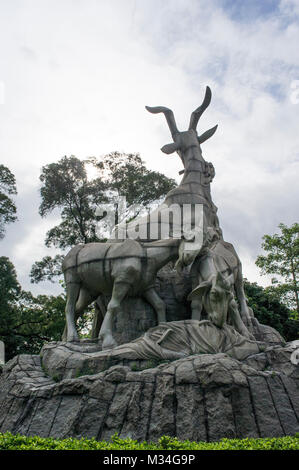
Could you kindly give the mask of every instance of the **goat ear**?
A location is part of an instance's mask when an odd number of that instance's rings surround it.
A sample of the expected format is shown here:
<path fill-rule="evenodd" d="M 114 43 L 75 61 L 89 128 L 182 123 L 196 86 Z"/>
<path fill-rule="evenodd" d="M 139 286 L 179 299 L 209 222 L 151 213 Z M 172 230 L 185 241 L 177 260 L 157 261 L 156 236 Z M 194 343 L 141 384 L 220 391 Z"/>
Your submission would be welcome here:
<path fill-rule="evenodd" d="M 164 145 L 161 149 L 162 152 L 167 154 L 171 154 L 178 150 L 179 149 L 179 145 L 178 144 L 174 142 L 174 143 Z"/>
<path fill-rule="evenodd" d="M 212 284 L 212 282 L 210 281 L 205 281 L 200 284 L 194 289 L 193 288 L 192 292 L 188 295 L 187 300 L 192 300 L 196 298 L 197 297 L 201 297 L 211 288 Z"/>
<path fill-rule="evenodd" d="M 212 128 L 206 131 L 198 137 L 198 141 L 200 145 L 202 143 L 204 142 L 211 137 L 212 137 L 215 132 L 216 132 L 218 125 L 217 125 Z"/>

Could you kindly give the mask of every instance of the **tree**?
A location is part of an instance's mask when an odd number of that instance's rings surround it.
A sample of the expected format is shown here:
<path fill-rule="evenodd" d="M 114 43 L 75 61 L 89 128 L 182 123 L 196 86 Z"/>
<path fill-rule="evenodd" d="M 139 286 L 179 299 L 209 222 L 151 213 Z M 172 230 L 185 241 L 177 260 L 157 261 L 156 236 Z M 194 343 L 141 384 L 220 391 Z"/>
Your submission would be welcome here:
<path fill-rule="evenodd" d="M 106 240 L 105 233 L 98 233 L 98 223 L 101 217 L 96 215 L 97 208 L 103 204 L 112 203 L 117 211 L 119 196 L 125 196 L 128 205 L 137 205 L 145 209 L 165 195 L 168 191 L 176 186 L 176 182 L 157 172 L 148 170 L 138 154 L 125 154 L 117 152 L 113 152 L 99 159 L 93 158 L 81 160 L 73 156 L 63 158 L 57 163 L 50 164 L 42 168 L 40 179 L 42 183 L 41 192 L 41 201 L 39 212 L 43 218 L 56 209 L 60 210 L 61 223 L 48 231 L 46 235 L 45 243 L 47 247 L 56 247 L 63 251 L 79 243 L 99 242 Z M 61 272 L 62 254 L 57 254 L 55 258 L 47 256 L 33 264 L 30 275 L 32 282 L 39 282 L 43 280 L 54 280 Z M 88 171 L 92 169 L 93 177 L 87 177 L 92 172 Z M 132 216 L 138 216 L 138 212 Z"/>
<path fill-rule="evenodd" d="M 264 288 L 256 283 L 251 283 L 246 279 L 244 279 L 244 289 L 248 300 L 248 304 L 252 309 L 257 320 L 262 324 L 268 325 L 276 329 L 286 341 L 290 341 L 298 339 L 299 329 L 299 320 L 292 319 L 290 309 L 280 301 L 276 293 L 273 292 L 271 288 Z"/>
<path fill-rule="evenodd" d="M 39 353 L 44 342 L 55 341 L 60 341 L 65 323 L 65 306 L 66 300 L 64 294 L 56 296 L 39 295 L 35 297 L 29 292 L 23 291 L 18 282 L 16 272 L 14 267 L 10 260 L 6 257 L 0 257 L 0 340 L 4 341 L 6 359 L 8 360 L 18 354 L 39 354 Z M 78 322 L 78 328 L 80 332 L 84 334 L 90 321 L 90 309 Z"/>
<path fill-rule="evenodd" d="M 147 169 L 139 154 L 125 154 L 117 152 L 113 152 L 103 157 L 100 161 L 94 160 L 94 164 L 99 170 L 101 178 L 106 184 L 108 189 L 118 195 L 125 196 L 127 205 L 140 205 L 146 208 L 166 195 L 172 189 L 177 186 L 175 181 L 158 172 Z"/>
<path fill-rule="evenodd" d="M 290 309 L 294 310 L 295 316 L 299 318 L 298 280 L 299 272 L 299 223 L 294 223 L 290 228 L 282 223 L 278 225 L 282 233 L 272 235 L 264 235 L 263 240 L 262 247 L 267 254 L 258 256 L 256 263 L 259 268 L 261 268 L 263 274 L 275 274 L 280 277 L 272 277 L 272 291 L 273 295 L 279 295 L 280 297 Z"/>
<path fill-rule="evenodd" d="M 17 280 L 15 268 L 14 267 L 7 257 L 0 257 L 0 290 L 1 294 L 0 299 L 0 339 L 5 342 L 6 350 L 6 355 L 8 358 L 12 357 L 12 352 L 17 350 L 17 348 L 12 326 L 16 321 L 16 301 L 19 297 L 21 292 L 21 288 Z"/>
<path fill-rule="evenodd" d="M 64 256 L 61 253 L 53 257 L 49 256 L 48 255 L 44 257 L 40 261 L 36 261 L 32 266 L 30 273 L 31 283 L 38 283 L 45 280 L 53 282 L 53 279 L 58 278 L 61 274 L 61 268 Z"/>
<path fill-rule="evenodd" d="M 99 241 L 96 232 L 96 217 L 95 213 L 98 205 L 107 199 L 104 193 L 105 187 L 100 178 L 89 179 L 87 169 L 91 163 L 87 160 L 81 160 L 73 156 L 69 157 L 64 156 L 60 161 L 44 166 L 41 171 L 40 180 L 42 184 L 40 191 L 42 201 L 39 208 L 40 216 L 45 217 L 56 209 L 60 211 L 61 222 L 49 230 L 46 235 L 45 244 L 48 248 L 52 246 L 63 250 L 78 243 L 85 243 Z M 58 254 L 54 257 L 46 256 L 41 260 L 34 263 L 30 272 L 31 281 L 36 283 L 46 279 L 51 281 L 61 274 L 61 263 L 63 258 L 63 254 Z"/>
<path fill-rule="evenodd" d="M 5 234 L 5 228 L 6 224 L 13 222 L 17 220 L 16 212 L 17 212 L 16 206 L 10 196 L 17 193 L 15 177 L 12 173 L 8 168 L 1 164 L 0 165 L 0 239 L 3 239 Z"/>
<path fill-rule="evenodd" d="M 95 214 L 97 206 L 107 199 L 104 193 L 106 188 L 100 178 L 88 179 L 87 166 L 90 162 L 86 160 L 82 161 L 74 156 L 68 157 L 64 156 L 58 163 L 53 163 L 43 167 L 40 177 L 42 184 L 40 192 L 42 201 L 39 208 L 39 213 L 43 218 L 57 208 L 61 211 L 61 216 L 62 222 L 47 232 L 45 243 L 47 247 L 53 246 L 64 249 L 78 243 L 88 243 L 94 241 L 98 241 L 95 231 Z"/>

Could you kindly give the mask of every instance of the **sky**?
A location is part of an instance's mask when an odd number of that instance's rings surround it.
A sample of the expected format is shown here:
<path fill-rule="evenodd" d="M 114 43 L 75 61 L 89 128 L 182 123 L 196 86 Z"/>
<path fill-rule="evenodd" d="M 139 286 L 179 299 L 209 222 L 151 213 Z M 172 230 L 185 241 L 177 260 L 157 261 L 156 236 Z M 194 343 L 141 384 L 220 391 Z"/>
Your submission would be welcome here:
<path fill-rule="evenodd" d="M 19 221 L 7 227 L 6 236 L 0 243 L 0 256 L 8 256 L 15 266 L 22 287 L 36 294 L 56 294 L 61 288 L 48 282 L 30 284 L 29 275 L 32 264 L 47 254 L 55 255 L 55 250 L 44 247 L 45 234 L 57 221 L 57 213 L 44 219 L 38 215 L 40 182 L 39 177 L 42 166 L 59 160 L 65 155 L 75 155 L 80 158 L 98 157 L 112 151 L 139 152 L 149 169 L 159 171 L 179 182 L 182 166 L 178 155 L 164 155 L 159 148 L 172 141 L 163 115 L 152 115 L 145 110 L 145 106 L 166 106 L 173 109 L 179 130 L 187 130 L 191 112 L 201 104 L 207 84 L 212 89 L 212 102 L 198 123 L 199 134 L 218 123 L 217 133 L 202 145 L 203 157 L 214 164 L 216 172 L 211 188 L 213 200 L 216 205 L 225 240 L 233 244 L 241 260 L 245 277 L 262 285 L 269 285 L 269 278 L 261 277 L 254 259 L 261 254 L 262 235 L 277 233 L 280 222 L 290 225 L 298 221 L 299 131 L 299 0 L 142 0 L 0 0 L 0 162 L 8 167 L 16 177 L 18 194 L 15 198 Z"/>

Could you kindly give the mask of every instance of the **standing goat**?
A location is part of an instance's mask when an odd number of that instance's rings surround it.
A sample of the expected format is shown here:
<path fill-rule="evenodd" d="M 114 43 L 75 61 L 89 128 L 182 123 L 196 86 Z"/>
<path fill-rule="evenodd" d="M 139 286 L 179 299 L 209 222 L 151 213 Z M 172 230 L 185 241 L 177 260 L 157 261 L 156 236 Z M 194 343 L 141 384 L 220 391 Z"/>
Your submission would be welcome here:
<path fill-rule="evenodd" d="M 74 320 L 83 313 L 85 308 L 101 294 L 111 295 L 111 299 L 108 305 L 106 314 L 102 324 L 99 336 L 103 341 L 103 349 L 115 347 L 116 343 L 112 335 L 113 316 L 121 311 L 121 303 L 127 295 L 135 296 L 140 294 L 152 305 L 157 314 L 159 323 L 166 321 L 164 302 L 160 298 L 154 288 L 157 271 L 168 262 L 177 258 L 181 239 L 163 240 L 142 245 L 136 241 L 128 239 L 121 243 L 91 243 L 84 245 L 76 245 L 65 257 L 62 268 L 64 273 L 67 293 L 66 316 L 66 329 L 64 335 L 64 341 L 79 341 Z"/>
<path fill-rule="evenodd" d="M 206 87 L 205 97 L 201 105 L 192 113 L 188 130 L 181 132 L 177 129 L 173 111 L 165 107 L 145 107 L 150 113 L 164 113 L 174 142 L 163 146 L 161 150 L 167 154 L 177 152 L 183 163 L 184 167 L 183 171 L 184 175 L 179 185 L 168 193 L 162 205 L 147 216 L 141 217 L 121 227 L 116 227 L 113 237 L 115 241 L 121 240 L 127 238 L 138 239 L 144 242 L 154 241 L 150 233 L 161 233 L 161 219 L 164 213 L 170 206 L 175 205 L 181 208 L 185 205 L 189 204 L 193 209 L 191 209 L 194 217 L 194 206 L 202 204 L 203 208 L 203 221 L 206 226 L 212 226 L 219 228 L 218 218 L 216 214 L 217 208 L 212 201 L 210 191 L 210 184 L 215 174 L 213 165 L 205 161 L 202 155 L 202 151 L 200 145 L 212 136 L 217 129 L 217 125 L 198 136 L 196 129 L 199 119 L 210 103 L 211 99 L 211 91 L 209 87 Z M 153 224 L 158 224 L 158 230 L 153 230 Z M 136 232 L 142 234 L 137 237 Z M 170 228 L 170 238 L 171 236 L 171 226 Z"/>

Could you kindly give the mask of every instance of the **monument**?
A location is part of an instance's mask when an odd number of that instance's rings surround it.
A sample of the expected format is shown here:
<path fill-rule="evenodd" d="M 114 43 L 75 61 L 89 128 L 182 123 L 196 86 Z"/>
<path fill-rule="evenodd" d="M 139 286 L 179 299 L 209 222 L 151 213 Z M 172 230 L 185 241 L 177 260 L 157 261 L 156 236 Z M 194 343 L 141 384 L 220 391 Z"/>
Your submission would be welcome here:
<path fill-rule="evenodd" d="M 215 175 L 214 166 L 203 159 L 201 145 L 216 132 L 217 126 L 198 135 L 196 130 L 199 119 L 211 102 L 211 90 L 207 86 L 203 104 L 192 113 L 188 130 L 181 133 L 177 128 L 173 112 L 166 107 L 147 107 L 148 112 L 165 114 L 173 141 L 161 148 L 166 155 L 177 152 L 183 164 L 182 180 L 178 186 L 168 193 L 163 203 L 145 217 L 117 226 L 108 243 L 93 243 L 75 246 L 66 256 L 63 265 L 67 295 L 65 330 L 61 341 L 45 344 L 39 356 L 23 355 L 17 356 L 6 364 L 0 377 L 0 430 L 52 437 L 80 436 L 107 439 L 114 433 L 140 440 L 155 440 L 165 434 L 191 440 L 217 440 L 224 437 L 267 437 L 289 435 L 299 432 L 299 367 L 293 359 L 296 342 L 286 344 L 278 332 L 269 326 L 260 324 L 248 306 L 243 287 L 242 266 L 234 247 L 223 239 L 216 207 L 212 201 L 210 185 Z M 97 305 L 91 340 L 80 340 L 76 328 L 76 320 L 93 301 Z"/>

